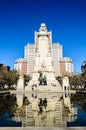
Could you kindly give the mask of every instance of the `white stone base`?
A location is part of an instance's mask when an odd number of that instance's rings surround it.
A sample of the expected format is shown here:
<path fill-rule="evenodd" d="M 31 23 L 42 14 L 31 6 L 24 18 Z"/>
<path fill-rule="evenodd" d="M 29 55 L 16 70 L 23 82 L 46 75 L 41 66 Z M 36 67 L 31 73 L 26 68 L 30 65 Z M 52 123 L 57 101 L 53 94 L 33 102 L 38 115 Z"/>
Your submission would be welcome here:
<path fill-rule="evenodd" d="M 53 83 L 52 83 L 48 81 L 47 84 L 48 85 L 41 85 L 37 84 L 37 86 L 34 85 L 32 90 L 32 85 L 31 84 L 27 84 L 29 85 L 25 87 L 25 90 L 28 91 L 34 91 L 43 92 L 41 91 L 45 92 L 43 91 L 47 92 L 45 91 L 49 92 L 53 91 L 51 92 L 62 92 L 62 88 L 60 84 L 56 81 Z"/>
<path fill-rule="evenodd" d="M 62 91 L 62 88 L 58 81 L 55 79 L 54 72 L 44 72 L 42 73 L 44 77 L 45 74 L 47 78 L 47 85 L 39 85 L 39 80 L 38 82 L 39 74 L 40 73 L 35 72 L 34 74 L 33 72 L 33 76 L 32 79 L 25 88 L 26 91 L 48 91 L 46 92 L 51 91 L 58 91 L 56 92 L 60 91 L 58 92 Z M 38 86 L 35 86 L 36 85 Z"/>
<path fill-rule="evenodd" d="M 24 90 L 24 78 L 19 78 L 17 86 L 17 90 Z"/>

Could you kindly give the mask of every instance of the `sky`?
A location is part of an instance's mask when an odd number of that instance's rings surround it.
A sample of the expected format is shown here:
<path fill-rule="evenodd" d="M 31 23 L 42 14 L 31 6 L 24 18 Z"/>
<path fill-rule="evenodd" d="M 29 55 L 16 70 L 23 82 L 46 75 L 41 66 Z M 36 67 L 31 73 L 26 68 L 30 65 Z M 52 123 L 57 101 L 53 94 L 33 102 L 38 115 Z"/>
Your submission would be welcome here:
<path fill-rule="evenodd" d="M 34 43 L 34 32 L 39 30 L 41 23 L 45 23 L 47 27 L 48 31 L 52 31 L 52 38 L 53 42 L 58 42 L 62 45 L 63 49 L 63 56 L 65 57 L 69 57 L 73 60 L 74 66 L 74 71 L 77 72 L 81 72 L 81 66 L 82 62 L 86 59 L 86 0 L 0 0 L 0 63 L 10 66 L 12 70 L 13 69 L 15 60 L 19 58 L 23 58 L 24 56 L 24 46 L 28 44 L 29 43 Z"/>

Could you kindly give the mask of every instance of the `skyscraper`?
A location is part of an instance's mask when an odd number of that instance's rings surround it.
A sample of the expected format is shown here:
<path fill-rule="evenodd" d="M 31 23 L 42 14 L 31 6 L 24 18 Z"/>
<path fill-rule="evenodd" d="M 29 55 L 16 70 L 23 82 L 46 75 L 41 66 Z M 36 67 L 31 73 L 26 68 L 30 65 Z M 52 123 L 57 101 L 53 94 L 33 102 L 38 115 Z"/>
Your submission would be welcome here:
<path fill-rule="evenodd" d="M 53 43 L 52 46 L 52 55 L 54 67 L 54 71 L 56 76 L 60 75 L 60 66 L 59 62 L 62 57 L 63 57 L 62 50 L 62 45 L 61 45 L 58 43 Z"/>
<path fill-rule="evenodd" d="M 33 44 L 27 44 L 25 47 L 24 57 L 27 62 L 27 74 L 28 74 L 32 75 L 34 68 L 34 64 L 35 58 L 34 60 L 35 56 L 34 52 L 35 50 L 35 45 Z"/>

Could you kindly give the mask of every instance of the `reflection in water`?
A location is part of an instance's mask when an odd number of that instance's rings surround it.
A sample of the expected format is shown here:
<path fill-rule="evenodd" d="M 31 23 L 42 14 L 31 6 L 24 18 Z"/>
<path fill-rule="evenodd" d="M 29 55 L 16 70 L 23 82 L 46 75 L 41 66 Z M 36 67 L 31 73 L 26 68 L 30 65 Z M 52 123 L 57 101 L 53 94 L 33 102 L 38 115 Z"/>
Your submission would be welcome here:
<path fill-rule="evenodd" d="M 0 97 L 0 127 L 9 126 L 31 126 L 46 127 L 51 126 L 49 127 L 66 126 L 70 127 L 73 126 L 85 126 L 86 128 L 86 94 L 76 94 L 62 93 L 64 94 L 58 93 L 30 93 L 26 94 L 16 94 L 18 95 L 12 94 L 1 94 Z"/>
<path fill-rule="evenodd" d="M 22 123 L 19 121 L 18 123 L 15 119 L 15 121 L 11 118 L 14 117 L 16 112 L 17 106 L 16 95 L 12 94 L 13 95 L 7 94 L 0 94 L 0 127 L 5 127 L 3 126 L 7 127 L 11 126 L 9 127 L 16 126 L 16 127 L 19 126 L 17 127 L 22 126 Z"/>
<path fill-rule="evenodd" d="M 10 115 L 13 116 L 16 110 L 17 103 L 16 102 L 16 96 L 15 95 L 5 94 L 0 94 L 0 118 L 4 116 L 2 115 L 7 112 L 10 112 Z"/>
<path fill-rule="evenodd" d="M 72 104 L 70 99 L 71 95 L 68 93 L 64 94 L 66 93 L 36 93 L 30 94 L 31 93 L 27 94 L 17 95 L 16 94 L 17 100 L 18 107 L 17 110 L 15 114 L 15 117 L 12 118 L 17 121 L 22 121 L 22 126 L 28 126 L 45 127 L 52 127 L 63 126 L 67 126 L 67 122 L 70 122 L 76 120 L 77 116 L 77 112 L 76 105 Z"/>

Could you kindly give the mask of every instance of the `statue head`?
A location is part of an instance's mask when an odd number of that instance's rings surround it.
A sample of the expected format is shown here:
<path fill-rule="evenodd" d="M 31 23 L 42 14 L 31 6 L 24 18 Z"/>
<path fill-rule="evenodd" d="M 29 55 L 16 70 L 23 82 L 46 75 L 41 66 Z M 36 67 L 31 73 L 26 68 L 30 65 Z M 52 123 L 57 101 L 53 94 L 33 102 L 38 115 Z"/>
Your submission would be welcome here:
<path fill-rule="evenodd" d="M 19 72 L 20 79 L 21 78 L 25 77 L 23 76 L 25 75 L 21 72 Z"/>
<path fill-rule="evenodd" d="M 63 74 L 63 76 L 68 76 L 68 72 L 66 71 L 64 71 Z"/>
<path fill-rule="evenodd" d="M 42 23 L 40 27 L 39 31 L 42 31 L 47 32 L 47 29 L 45 23 Z"/>

